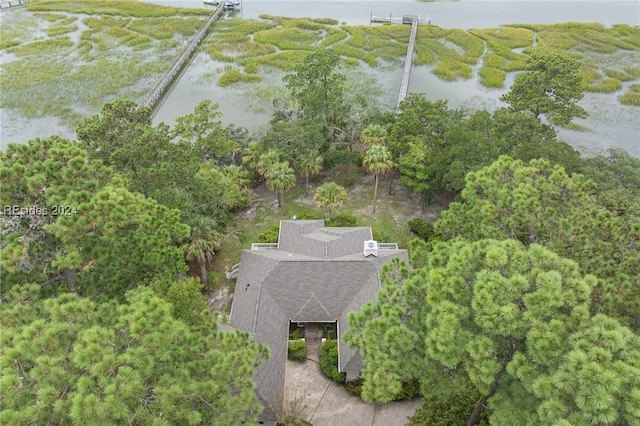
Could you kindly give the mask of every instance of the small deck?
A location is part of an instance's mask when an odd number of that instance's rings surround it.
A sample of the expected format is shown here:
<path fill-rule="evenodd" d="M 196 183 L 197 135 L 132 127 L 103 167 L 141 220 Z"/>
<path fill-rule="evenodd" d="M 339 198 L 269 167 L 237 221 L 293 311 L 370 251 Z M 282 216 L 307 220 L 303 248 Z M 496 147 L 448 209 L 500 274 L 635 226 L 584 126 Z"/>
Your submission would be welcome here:
<path fill-rule="evenodd" d="M 31 0 L 0 0 L 0 9 L 3 9 L 2 10 L 20 6 L 30 3 Z"/>
<path fill-rule="evenodd" d="M 430 24 L 430 19 L 427 14 L 424 21 L 420 15 L 408 15 L 396 16 L 395 18 L 391 12 L 388 16 L 374 16 L 371 12 L 370 17 L 370 23 L 397 24 L 404 24 L 411 25 L 415 20 L 426 23 Z"/>

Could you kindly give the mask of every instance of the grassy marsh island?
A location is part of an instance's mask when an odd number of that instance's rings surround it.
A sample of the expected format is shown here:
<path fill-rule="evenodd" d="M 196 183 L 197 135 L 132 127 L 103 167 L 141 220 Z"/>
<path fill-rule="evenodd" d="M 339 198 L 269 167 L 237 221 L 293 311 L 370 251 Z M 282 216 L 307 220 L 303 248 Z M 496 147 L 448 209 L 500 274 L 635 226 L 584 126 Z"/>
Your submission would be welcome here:
<path fill-rule="evenodd" d="M 142 97 L 158 77 L 173 60 L 176 53 L 203 24 L 211 12 L 197 8 L 190 9 L 159 6 L 133 1 L 79 1 L 42 0 L 32 2 L 21 8 L 10 11 L 11 21 L 7 20 L 0 29 L 3 87 L 0 93 L 0 104 L 3 108 L 14 109 L 26 119 L 47 116 L 58 117 L 71 126 L 90 113 L 96 112 L 105 101 L 116 96 L 123 96 L 138 99 Z"/>
<path fill-rule="evenodd" d="M 103 102 L 117 96 L 140 100 L 171 62 L 178 51 L 207 19 L 212 9 L 198 8 L 179 8 L 149 4 L 131 0 L 70 1 L 64 0 L 39 0 L 13 11 L 0 30 L 3 88 L 0 94 L 0 105 L 28 119 L 55 115 L 71 127 L 89 113 L 96 112 Z M 428 66 L 433 74 L 445 81 L 452 81 L 477 78 L 482 86 L 494 89 L 505 89 L 506 74 L 526 69 L 529 54 L 540 49 L 566 52 L 581 61 L 584 85 L 587 91 L 617 94 L 618 102 L 628 105 L 640 105 L 640 66 L 640 30 L 639 26 L 566 23 L 549 25 L 508 25 L 495 29 L 446 29 L 431 25 L 420 25 L 414 64 Z M 404 60 L 410 28 L 406 25 L 355 26 L 342 24 L 333 19 L 295 18 L 261 15 L 260 19 L 250 20 L 231 18 L 216 21 L 202 47 L 212 61 L 222 65 L 215 84 L 224 87 L 247 82 L 246 90 L 259 92 L 264 73 L 273 70 L 288 72 L 315 48 L 330 47 L 340 53 L 347 68 L 370 67 L 396 73 Z"/>

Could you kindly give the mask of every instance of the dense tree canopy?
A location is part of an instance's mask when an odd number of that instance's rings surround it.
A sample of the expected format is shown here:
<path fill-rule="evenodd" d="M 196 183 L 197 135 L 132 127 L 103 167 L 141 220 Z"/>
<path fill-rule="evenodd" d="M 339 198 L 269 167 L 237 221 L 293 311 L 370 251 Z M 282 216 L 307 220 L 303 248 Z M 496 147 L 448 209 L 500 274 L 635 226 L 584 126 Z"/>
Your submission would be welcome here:
<path fill-rule="evenodd" d="M 401 104 L 400 111 L 392 128 L 388 145 L 397 161 L 402 181 L 409 190 L 423 195 L 427 201 L 432 194 L 447 191 L 459 191 L 463 188 L 466 174 L 488 166 L 501 155 L 507 155 L 526 161 L 545 157 L 572 172 L 577 170 L 581 164 L 579 153 L 565 143 L 557 140 L 555 130 L 531 115 L 502 108 L 491 114 L 486 111 L 479 111 L 469 115 L 460 110 L 449 110 L 445 101 L 430 102 L 420 95 L 411 95 Z"/>
<path fill-rule="evenodd" d="M 216 331 L 215 323 L 202 321 L 197 325 L 191 325 L 175 318 L 170 304 L 146 288 L 129 291 L 125 305 L 102 304 L 70 294 L 47 300 L 39 300 L 37 287 L 25 286 L 4 294 L 0 311 L 3 328 L 0 359 L 2 394 L 0 421 L 4 424 L 151 424 L 164 425 L 187 424 L 228 425 L 256 421 L 261 407 L 254 391 L 252 371 L 266 356 L 266 349 L 253 342 L 246 333 Z"/>
<path fill-rule="evenodd" d="M 294 72 L 285 76 L 284 81 L 302 112 L 302 116 L 306 119 L 316 119 L 323 120 L 328 129 L 339 124 L 346 115 L 349 108 L 345 101 L 345 75 L 339 72 L 340 56 L 337 52 L 331 49 L 318 49 L 309 54 L 304 60 L 295 67 Z"/>
<path fill-rule="evenodd" d="M 562 125 L 567 124 L 575 117 L 585 118 L 587 113 L 577 102 L 583 97 L 584 91 L 582 79 L 580 72 L 580 62 L 568 56 L 557 53 L 537 51 L 531 54 L 528 71 L 517 74 L 514 82 L 509 92 L 501 97 L 502 101 L 506 102 L 516 111 L 527 111 L 537 118 L 541 115 L 545 115 L 551 122 Z"/>
<path fill-rule="evenodd" d="M 389 401 L 399 392 L 403 381 L 419 379 L 425 394 L 448 396 L 465 391 L 466 384 L 470 382 L 481 397 L 469 404 L 475 407 L 468 419 L 468 425 L 479 423 L 483 410 L 488 409 L 492 423 L 518 425 L 550 425 L 569 413 L 573 424 L 592 424 L 594 413 L 615 423 L 627 421 L 632 424 L 640 419 L 640 401 L 636 397 L 639 380 L 635 374 L 640 367 L 638 337 L 614 320 L 599 316 L 589 319 L 590 290 L 596 285 L 595 277 L 581 275 L 576 263 L 562 258 L 537 243 L 527 247 L 517 241 L 480 240 L 474 243 L 456 239 L 435 244 L 430 252 L 425 243 L 415 242 L 412 252 L 412 271 L 398 262 L 386 268 L 385 285 L 374 303 L 368 303 L 357 313 L 349 314 L 350 329 L 344 339 L 360 348 L 365 363 L 363 396 L 366 400 Z M 608 361 L 598 363 L 597 370 L 583 363 L 599 357 Z M 567 383 L 566 371 L 581 371 Z M 542 386 L 552 387 L 553 391 L 545 392 Z M 598 335 L 603 339 L 593 347 Z M 602 391 L 596 384 L 604 380 Z M 581 383 L 591 385 L 580 390 Z"/>
<path fill-rule="evenodd" d="M 113 178 L 109 170 L 98 161 L 89 159 L 85 151 L 72 142 L 54 138 L 44 141 L 35 140 L 26 145 L 11 145 L 3 157 L 1 173 L 3 184 L 3 203 L 23 208 L 16 214 L 4 215 L 2 219 L 2 234 L 3 290 L 16 283 L 35 282 L 57 291 L 57 284 L 66 285 L 67 289 L 85 295 L 105 294 L 122 298 L 125 290 L 135 285 L 147 282 L 155 276 L 166 274 L 173 275 L 184 272 L 185 266 L 175 242 L 188 235 L 188 228 L 180 223 L 180 214 L 123 187 L 121 179 Z M 42 210 L 29 212 L 29 208 L 34 206 Z M 60 210 L 57 215 L 53 212 L 57 206 Z"/>
<path fill-rule="evenodd" d="M 230 130 L 224 128 L 220 120 L 221 114 L 218 110 L 218 104 L 214 104 L 209 100 L 205 100 L 196 106 L 194 112 L 176 119 L 176 124 L 173 130 L 173 134 L 188 145 L 195 148 L 201 161 L 211 160 L 217 163 L 231 163 L 233 158 L 238 156 L 241 147 L 236 141 L 230 138 Z"/>
<path fill-rule="evenodd" d="M 105 167 L 98 161 L 91 161 L 86 152 L 72 142 L 53 137 L 45 140 L 35 139 L 24 145 L 12 144 L 2 153 L 0 171 L 1 186 L 0 197 L 2 205 L 18 209 L 14 212 L 4 212 L 1 219 L 2 233 L 0 246 L 2 263 L 2 289 L 7 290 L 13 284 L 27 282 L 36 282 L 56 288 L 58 283 L 65 283 L 64 270 L 52 269 L 51 264 L 62 247 L 62 242 L 44 228 L 60 218 L 51 207 L 58 206 L 64 207 L 61 213 L 78 214 L 79 204 L 88 202 L 95 193 L 113 178 L 111 170 Z"/>
<path fill-rule="evenodd" d="M 640 271 L 640 225 L 634 212 L 631 217 L 621 216 L 614 212 L 601 208 L 594 194 L 596 185 L 581 175 L 568 176 L 561 166 L 553 166 L 546 160 L 532 160 L 529 164 L 507 157 L 501 157 L 490 166 L 467 175 L 466 185 L 461 194 L 461 202 L 452 203 L 442 214 L 435 227 L 445 237 L 462 236 L 472 241 L 485 238 L 506 239 L 516 239 L 526 244 L 539 243 L 559 254 L 577 261 L 585 272 L 597 275 L 599 282 L 593 298 L 593 312 L 606 312 L 634 328 L 640 327 L 640 301 L 637 296 Z"/>
<path fill-rule="evenodd" d="M 163 124 L 153 127 L 144 107 L 137 108 L 131 101 L 117 99 L 104 105 L 100 113 L 84 120 L 78 127 L 77 133 L 82 145 L 88 150 L 90 156 L 101 160 L 129 180 L 128 189 L 152 198 L 165 206 L 180 210 L 184 219 L 195 214 L 211 216 L 223 227 L 229 211 L 247 205 L 251 198 L 246 188 L 248 182 L 225 178 L 227 167 L 238 162 L 240 146 L 233 138 L 233 129 L 222 127 L 216 105 L 206 100 L 197 106 L 194 112 L 178 118 L 174 130 Z"/>

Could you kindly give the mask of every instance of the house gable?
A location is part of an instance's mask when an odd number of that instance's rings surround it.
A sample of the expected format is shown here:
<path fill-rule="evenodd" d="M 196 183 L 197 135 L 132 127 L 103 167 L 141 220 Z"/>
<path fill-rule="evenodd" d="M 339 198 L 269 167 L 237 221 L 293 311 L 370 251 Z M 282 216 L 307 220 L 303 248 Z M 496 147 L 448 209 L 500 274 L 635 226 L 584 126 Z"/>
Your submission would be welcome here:
<path fill-rule="evenodd" d="M 358 309 L 368 300 L 373 300 L 380 287 L 379 275 L 382 265 L 394 257 L 408 258 L 406 250 L 388 249 L 379 251 L 378 257 L 364 257 L 363 252 L 364 242 L 372 239 L 370 228 L 325 228 L 323 221 L 281 221 L 277 250 L 270 246 L 264 250 L 243 250 L 239 273 L 235 289 L 230 319 L 230 325 L 251 332 L 255 339 L 269 348 L 270 354 L 269 360 L 257 369 L 254 378 L 258 395 L 265 408 L 260 418 L 263 421 L 274 421 L 283 406 L 289 322 L 338 322 L 340 371 L 358 371 L 362 368 L 361 359 L 357 349 L 348 348 L 340 336 L 347 328 L 346 314 Z"/>

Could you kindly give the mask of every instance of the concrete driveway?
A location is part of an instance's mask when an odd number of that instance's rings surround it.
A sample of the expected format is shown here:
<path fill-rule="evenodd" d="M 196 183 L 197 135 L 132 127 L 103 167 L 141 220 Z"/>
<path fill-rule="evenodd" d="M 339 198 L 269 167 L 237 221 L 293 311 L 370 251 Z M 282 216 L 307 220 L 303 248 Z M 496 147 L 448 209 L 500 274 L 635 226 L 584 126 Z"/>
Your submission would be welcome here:
<path fill-rule="evenodd" d="M 303 417 L 315 426 L 404 426 L 420 404 L 420 399 L 382 404 L 372 404 L 363 402 L 360 398 L 348 394 L 343 387 L 328 379 L 323 375 L 317 363 L 308 360 L 302 363 L 288 360 L 286 374 L 286 400 L 285 405 L 291 408 L 297 399 L 300 412 L 303 407 Z"/>

